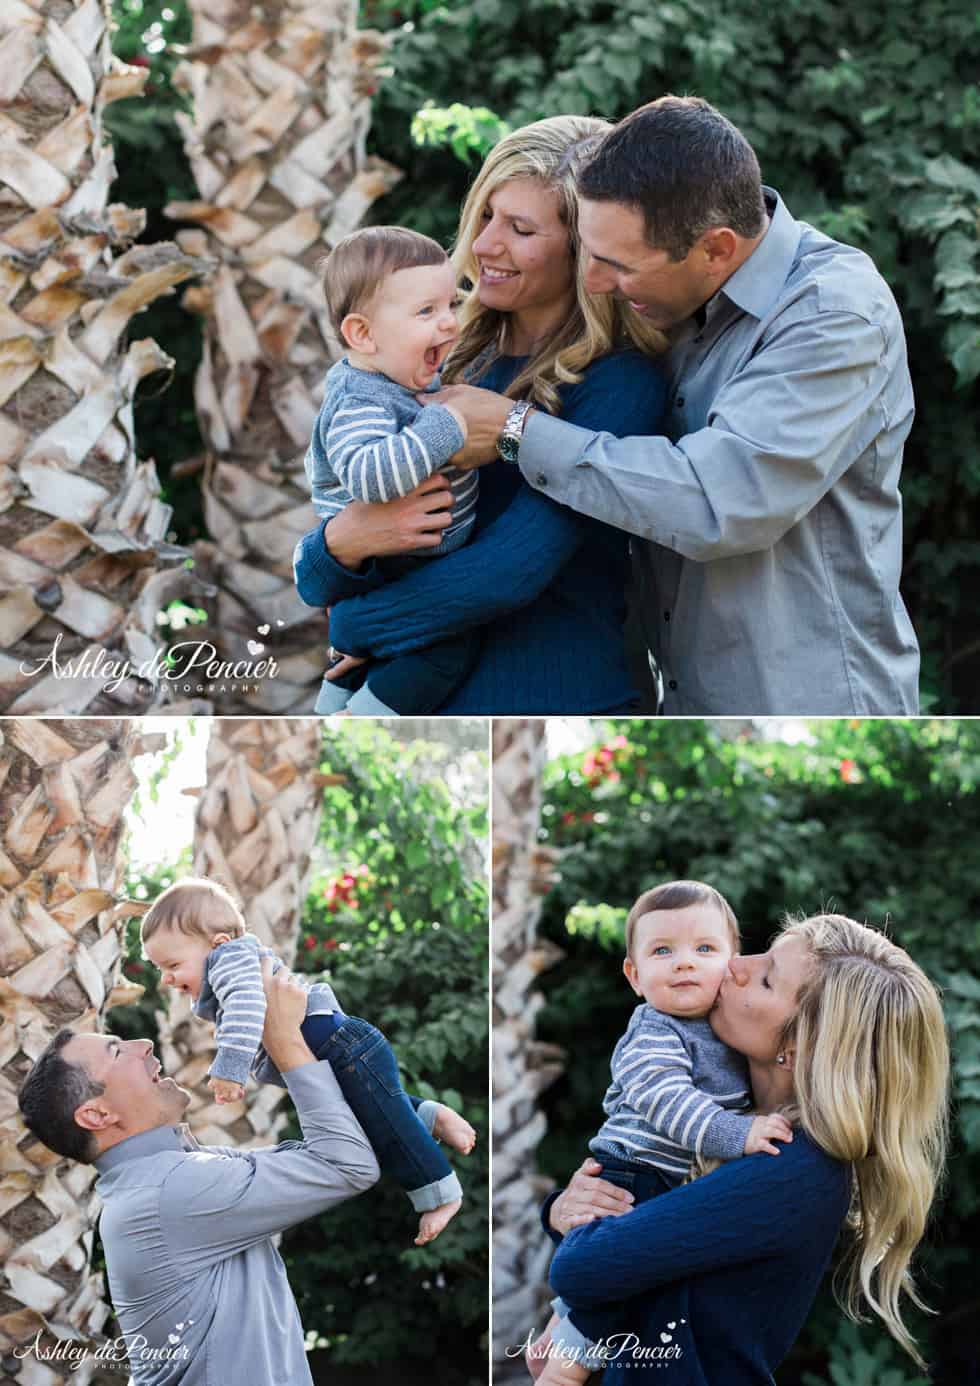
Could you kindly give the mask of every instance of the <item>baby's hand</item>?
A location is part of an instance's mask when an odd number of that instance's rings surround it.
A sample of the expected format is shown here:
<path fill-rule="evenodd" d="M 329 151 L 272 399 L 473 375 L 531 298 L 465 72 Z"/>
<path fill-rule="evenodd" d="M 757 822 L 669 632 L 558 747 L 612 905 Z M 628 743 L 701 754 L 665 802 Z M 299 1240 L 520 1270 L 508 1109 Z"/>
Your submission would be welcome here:
<path fill-rule="evenodd" d="M 218 1104 L 230 1103 L 241 1100 L 244 1096 L 244 1086 L 234 1081 L 216 1077 L 211 1077 L 208 1081 L 208 1086 L 213 1093 Z"/>
<path fill-rule="evenodd" d="M 793 1138 L 791 1127 L 784 1117 L 777 1114 L 755 1117 L 752 1123 L 745 1144 L 744 1155 L 763 1152 L 778 1156 L 780 1150 L 771 1142 L 776 1139 L 786 1142 L 792 1142 Z"/>

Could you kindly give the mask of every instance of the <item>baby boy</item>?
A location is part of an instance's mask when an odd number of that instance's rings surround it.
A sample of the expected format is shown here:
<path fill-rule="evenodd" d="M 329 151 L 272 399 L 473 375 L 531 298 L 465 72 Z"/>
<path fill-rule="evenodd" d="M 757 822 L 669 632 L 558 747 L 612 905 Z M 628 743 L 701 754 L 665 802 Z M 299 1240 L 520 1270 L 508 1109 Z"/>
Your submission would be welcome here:
<path fill-rule="evenodd" d="M 328 520 L 355 500 L 385 503 L 405 496 L 437 470 L 449 481 L 452 494 L 451 520 L 437 547 L 418 550 L 415 556 L 379 560 L 376 568 L 385 579 L 398 578 L 420 562 L 450 552 L 465 543 L 474 525 L 478 486 L 477 470 L 461 471 L 448 463 L 466 440 L 466 423 L 452 406 L 420 405 L 416 395 L 440 389 L 439 370 L 458 337 L 456 280 L 452 266 L 443 249 L 431 238 L 398 226 L 379 226 L 360 229 L 339 242 L 324 262 L 323 283 L 330 322 L 348 352 L 327 374 L 324 396 L 305 463 L 317 516 Z M 314 710 L 321 715 L 340 711 L 377 716 L 432 713 L 464 677 L 478 650 L 476 634 L 465 633 L 423 650 L 385 662 L 353 667 L 323 682 Z"/>
<path fill-rule="evenodd" d="M 604 1100 L 606 1120 L 588 1147 L 602 1166 L 602 1178 L 632 1191 L 637 1204 L 685 1181 L 695 1157 L 728 1160 L 759 1152 L 779 1155 L 773 1139 L 792 1140 L 790 1124 L 779 1114 L 755 1116 L 746 1111 L 752 1101 L 745 1059 L 716 1037 L 707 1019 L 740 941 L 736 917 L 722 894 L 702 882 L 676 880 L 643 893 L 627 915 L 624 973 L 634 992 L 643 999 L 614 1049 L 611 1065 L 612 1081 Z M 538 1386 L 575 1386 L 601 1363 L 588 1357 L 589 1344 L 571 1324 L 562 1322 L 568 1307 L 556 1299 L 555 1312 L 544 1337 L 530 1350 L 540 1359 L 551 1345 L 545 1370 L 537 1377 Z"/>
<path fill-rule="evenodd" d="M 262 957 L 272 956 L 275 970 L 283 964 L 249 932 L 234 898 L 213 880 L 186 877 L 160 894 L 142 921 L 141 938 L 145 957 L 162 972 L 162 984 L 191 996 L 195 1014 L 216 1024 L 217 1049 L 208 1084 L 219 1104 L 241 1100 L 250 1071 L 258 1081 L 286 1085 L 260 1042 L 265 1020 L 265 997 L 261 977 Z M 441 1232 L 461 1206 L 459 1180 L 439 1148 L 435 1136 L 465 1155 L 472 1149 L 476 1134 L 464 1119 L 443 1104 L 411 1098 L 401 1089 L 397 1060 L 383 1035 L 366 1021 L 344 1014 L 330 986 L 322 981 L 309 986 L 306 1017 L 300 1029 L 314 1057 L 330 1061 L 344 1096 L 372 1145 L 382 1170 L 398 1181 L 421 1216 L 416 1245 L 425 1245 Z"/>

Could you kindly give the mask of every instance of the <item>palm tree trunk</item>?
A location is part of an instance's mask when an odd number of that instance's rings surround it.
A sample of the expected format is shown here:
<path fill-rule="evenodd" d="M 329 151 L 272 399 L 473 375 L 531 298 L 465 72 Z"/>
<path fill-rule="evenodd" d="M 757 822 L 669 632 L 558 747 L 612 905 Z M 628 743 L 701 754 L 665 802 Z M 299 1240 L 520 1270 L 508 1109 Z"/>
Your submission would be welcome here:
<path fill-rule="evenodd" d="M 174 561 L 183 556 L 165 543 L 171 509 L 161 501 L 154 463 L 136 459 L 132 401 L 142 378 L 174 364 L 152 340 L 126 341 L 131 316 L 204 267 L 172 244 L 128 248 L 145 226 L 145 213 L 106 202 L 115 172 L 111 148 L 103 138 L 103 110 L 111 101 L 140 92 L 147 73 L 112 64 L 107 5 L 100 0 L 5 0 L 0 15 L 0 710 L 15 713 L 144 712 L 154 696 L 154 685 L 131 674 L 107 691 L 107 674 L 91 672 L 99 651 L 116 663 L 150 664 L 159 647 L 155 618 L 160 606 L 188 580 Z M 48 661 L 56 644 L 59 663 L 76 662 L 76 677 L 57 677 Z"/>
<path fill-rule="evenodd" d="M 537 1098 L 562 1072 L 562 1050 L 534 1039 L 534 1016 L 544 1000 L 534 988 L 538 976 L 563 956 L 553 943 L 535 936 L 543 899 L 551 880 L 556 853 L 538 844 L 541 801 L 541 775 L 545 756 L 544 723 L 532 720 L 498 719 L 493 725 L 493 1232 L 494 1360 L 505 1363 L 505 1349 L 525 1340 L 541 1307 L 541 1288 L 551 1248 L 539 1224 L 537 1209 L 551 1182 L 536 1172 L 534 1152 L 546 1129 L 546 1119 L 537 1106 Z"/>
<path fill-rule="evenodd" d="M 200 795 L 196 817 L 193 871 L 222 883 L 241 904 L 248 928 L 289 964 L 293 961 L 311 870 L 311 856 L 317 837 L 326 777 L 317 773 L 321 755 L 320 723 L 314 719 L 217 719 L 212 723 L 207 755 L 207 782 Z M 197 1138 L 206 1144 L 238 1144 L 245 1147 L 270 1143 L 282 1119 L 276 1110 L 285 1094 L 281 1088 L 248 1086 L 244 1102 L 218 1106 L 205 1083 L 214 1050 L 211 1028 L 192 1017 L 187 997 L 171 994 L 168 1014 L 158 1016 L 162 1059 L 166 1072 L 193 1094 L 187 1118 Z"/>
<path fill-rule="evenodd" d="M 130 760 L 143 750 L 134 721 L 6 719 L 0 725 L 0 1073 L 0 1120 L 4 1153 L 0 1173 L 0 1244 L 5 1268 L 0 1276 L 0 1357 L 13 1364 L 12 1348 L 33 1341 L 38 1332 L 62 1339 L 97 1336 L 109 1312 L 101 1276 L 90 1270 L 95 1204 L 93 1167 L 65 1161 L 38 1143 L 21 1124 L 15 1097 L 25 1074 L 58 1029 L 99 1030 L 107 1007 L 136 999 L 143 989 L 116 983 L 121 947 L 120 922 L 133 911 L 118 895 L 123 877 L 120 847 L 124 812 L 136 783 Z M 32 1384 L 60 1380 L 28 1356 L 19 1363 L 12 1379 Z"/>
<path fill-rule="evenodd" d="M 205 229 L 178 232 L 177 241 L 189 252 L 214 256 L 220 266 L 208 285 L 185 294 L 184 303 L 205 316 L 205 345 L 195 387 L 199 424 L 207 449 L 203 486 L 206 521 L 213 541 L 195 546 L 199 574 L 218 590 L 204 634 L 225 660 L 243 659 L 246 645 L 260 633 L 279 664 L 278 675 L 246 697 L 217 693 L 214 704 L 219 712 L 300 712 L 310 710 L 325 665 L 326 625 L 299 601 L 293 586 L 291 558 L 295 542 L 314 522 L 302 463 L 317 411 L 325 371 L 335 353 L 316 270 L 329 245 L 357 226 L 370 205 L 401 176 L 390 165 L 364 154 L 376 62 L 384 46 L 380 35 L 356 31 L 357 0 L 267 0 L 260 11 L 245 0 L 190 0 L 195 32 L 191 53 L 174 78 L 193 97 L 194 118 L 178 117 L 201 198 L 196 202 L 171 204 L 167 214 Z"/>

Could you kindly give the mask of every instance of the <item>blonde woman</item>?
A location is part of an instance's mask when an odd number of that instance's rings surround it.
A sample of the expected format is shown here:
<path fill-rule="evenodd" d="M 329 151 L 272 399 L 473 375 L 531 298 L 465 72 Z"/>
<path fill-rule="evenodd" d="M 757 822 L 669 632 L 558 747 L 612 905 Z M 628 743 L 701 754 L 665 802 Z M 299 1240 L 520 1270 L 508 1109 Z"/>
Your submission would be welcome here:
<path fill-rule="evenodd" d="M 331 606 L 331 636 L 334 648 L 350 655 L 391 659 L 474 627 L 483 631 L 479 657 L 465 681 L 437 708 L 440 713 L 597 713 L 633 710 L 637 700 L 627 667 L 623 634 L 629 541 L 623 531 L 573 512 L 527 486 L 517 468 L 500 459 L 483 468 L 475 536 L 466 546 L 377 591 L 376 558 L 436 544 L 448 519 L 449 491 L 437 475 L 404 500 L 380 505 L 354 504 L 300 541 L 296 565 L 299 594 L 312 605 Z M 656 360 L 666 341 L 624 302 L 584 290 L 573 170 L 590 143 L 609 128 L 606 121 L 562 115 L 514 131 L 491 151 L 464 204 L 454 262 L 468 288 L 461 313 L 461 336 L 443 374 L 444 381 L 462 380 L 533 404 L 583 427 L 628 436 L 659 431 L 666 388 Z"/>
<path fill-rule="evenodd" d="M 763 1154 L 738 1160 L 632 1209 L 628 1193 L 599 1178 L 596 1162 L 585 1162 L 565 1190 L 545 1204 L 544 1222 L 558 1244 L 550 1283 L 572 1308 L 560 1331 L 564 1352 L 605 1340 L 611 1354 L 603 1376 L 605 1385 L 669 1366 L 670 1386 L 771 1386 L 773 1373 L 800 1331 L 842 1229 L 845 1254 L 838 1288 L 842 1306 L 853 1319 L 867 1306 L 920 1367 L 924 1364 L 903 1317 L 903 1294 L 921 1307 L 909 1271 L 942 1171 L 945 1152 L 949 1053 L 937 990 L 908 955 L 878 932 L 835 914 L 788 923 L 765 955 L 732 958 L 710 1022 L 718 1037 L 747 1058 L 757 1108 L 783 1111 L 794 1124 L 794 1139 L 774 1158 Z"/>

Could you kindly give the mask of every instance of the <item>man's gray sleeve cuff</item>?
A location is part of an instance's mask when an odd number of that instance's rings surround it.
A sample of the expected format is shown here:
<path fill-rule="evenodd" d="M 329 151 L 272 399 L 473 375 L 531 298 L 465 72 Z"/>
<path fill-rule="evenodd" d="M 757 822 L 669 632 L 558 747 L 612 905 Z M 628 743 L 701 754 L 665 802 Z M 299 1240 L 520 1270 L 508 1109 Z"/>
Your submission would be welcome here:
<path fill-rule="evenodd" d="M 574 471 L 589 443 L 597 435 L 590 430 L 576 426 L 536 408 L 525 422 L 518 457 L 518 464 L 522 473 L 531 486 L 558 501 L 566 494 Z"/>

